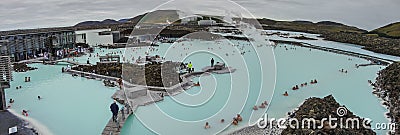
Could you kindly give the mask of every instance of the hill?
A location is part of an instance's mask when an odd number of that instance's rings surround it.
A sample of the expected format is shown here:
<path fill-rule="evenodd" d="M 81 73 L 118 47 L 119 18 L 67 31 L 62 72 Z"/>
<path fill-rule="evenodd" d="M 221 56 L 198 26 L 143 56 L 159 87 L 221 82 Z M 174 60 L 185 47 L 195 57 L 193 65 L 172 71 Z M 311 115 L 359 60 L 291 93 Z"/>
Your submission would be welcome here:
<path fill-rule="evenodd" d="M 75 27 L 79 27 L 90 26 L 107 25 L 120 24 L 118 23 L 121 23 L 115 20 L 109 19 L 105 19 L 107 20 L 99 21 L 87 21 L 81 22 L 75 25 Z"/>
<path fill-rule="evenodd" d="M 135 17 L 129 20 L 132 22 L 139 22 L 139 19 L 141 22 L 139 23 L 144 23 L 165 24 L 169 21 L 169 22 L 173 22 L 179 20 L 179 16 L 177 12 L 177 10 L 158 10 L 151 12 L 141 15 Z"/>
<path fill-rule="evenodd" d="M 400 38 L 400 22 L 395 22 L 397 23 L 392 23 L 388 25 L 384 26 L 369 32 L 369 33 L 374 34 L 376 34 L 382 37 L 396 38 Z"/>
<path fill-rule="evenodd" d="M 352 26 L 350 26 L 335 22 L 329 21 L 323 21 L 314 23 L 309 21 L 304 21 L 300 20 L 294 21 L 277 21 L 269 19 L 264 18 L 262 19 L 258 19 L 258 20 L 263 27 L 264 29 L 271 30 L 278 30 L 293 31 L 310 33 L 319 34 L 329 33 L 336 32 L 357 33 L 365 33 L 368 31 Z"/>

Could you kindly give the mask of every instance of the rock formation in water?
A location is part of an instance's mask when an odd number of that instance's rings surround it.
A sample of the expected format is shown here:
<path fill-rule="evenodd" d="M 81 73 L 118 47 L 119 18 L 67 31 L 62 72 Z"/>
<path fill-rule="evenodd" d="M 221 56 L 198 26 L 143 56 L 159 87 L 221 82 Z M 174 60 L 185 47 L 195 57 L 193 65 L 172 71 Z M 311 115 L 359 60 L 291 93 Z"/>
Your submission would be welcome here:
<path fill-rule="evenodd" d="M 358 117 L 348 110 L 345 111 L 348 113 L 343 113 L 343 116 L 339 116 L 337 110 L 340 107 L 344 107 L 337 103 L 333 96 L 329 94 L 329 96 L 322 98 L 315 98 L 315 97 L 307 99 L 299 108 L 299 109 L 292 114 L 291 117 L 296 119 L 300 122 L 298 123 L 300 128 L 293 128 L 288 127 L 282 131 L 282 134 L 287 135 L 291 135 L 298 134 L 296 135 L 305 134 L 320 134 L 324 135 L 329 134 L 337 134 L 368 135 L 375 135 L 376 133 L 370 129 L 363 127 L 362 122 L 363 118 Z M 359 120 L 358 129 L 349 127 L 347 128 L 340 128 L 341 125 L 345 127 L 346 123 L 345 121 L 350 118 L 354 120 L 354 118 Z M 322 118 L 329 118 L 330 117 L 339 119 L 332 123 L 333 126 L 336 122 L 337 126 L 336 128 L 330 127 L 326 119 L 324 122 Z M 309 124 L 305 122 L 304 128 L 301 128 L 303 125 L 302 120 L 307 118 L 311 118 L 315 119 L 316 123 L 315 128 L 313 124 Z M 343 118 L 343 123 L 339 122 Z M 292 125 L 296 125 L 293 121 Z M 354 124 L 355 128 L 358 124 Z M 308 128 L 309 125 L 312 128 Z M 348 125 L 353 125 L 351 123 Z"/>
<path fill-rule="evenodd" d="M 30 70 L 34 70 L 38 68 L 33 67 L 29 67 L 27 64 L 23 63 L 14 63 L 13 66 L 14 71 L 17 72 L 25 72 Z"/>

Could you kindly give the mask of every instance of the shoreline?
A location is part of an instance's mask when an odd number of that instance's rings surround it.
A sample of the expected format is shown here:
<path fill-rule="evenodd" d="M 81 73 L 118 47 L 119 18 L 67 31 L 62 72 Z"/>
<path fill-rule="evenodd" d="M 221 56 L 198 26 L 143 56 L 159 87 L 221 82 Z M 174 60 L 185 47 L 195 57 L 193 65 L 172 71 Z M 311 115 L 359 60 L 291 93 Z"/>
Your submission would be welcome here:
<path fill-rule="evenodd" d="M 398 74 L 393 74 L 393 72 L 398 72 L 400 63 L 393 63 L 384 69 L 380 71 L 379 71 L 378 75 L 375 80 L 375 83 L 371 83 L 371 84 L 374 88 L 373 94 L 381 101 L 381 105 L 387 109 L 387 110 L 384 115 L 388 120 L 389 118 L 389 123 L 395 123 L 395 125 L 394 129 L 390 129 L 388 133 L 397 134 L 398 134 L 400 125 L 399 126 L 399 121 L 398 117 L 399 113 L 397 107 L 397 106 L 399 102 L 399 98 L 395 96 L 398 94 L 396 87 L 392 87 L 399 83 L 398 79 L 397 81 Z M 385 83 L 391 80 L 392 79 L 394 79 L 393 82 Z"/>
<path fill-rule="evenodd" d="M 365 54 L 355 52 L 351 51 L 348 51 L 340 49 L 333 48 L 314 45 L 307 43 L 294 41 L 278 40 L 269 40 L 277 44 L 288 44 L 307 48 L 319 50 L 327 52 L 339 54 L 344 55 L 361 58 L 371 61 L 372 60 L 380 62 L 383 65 L 388 65 L 396 61 L 392 60 L 391 60 L 374 56 L 372 56 Z"/>
<path fill-rule="evenodd" d="M 20 119 L 27 123 L 28 123 L 27 128 L 33 129 L 33 130 L 37 132 L 37 134 L 42 135 L 54 135 L 47 127 L 36 120 L 36 119 L 28 117 L 23 116 L 20 114 L 16 112 L 12 109 L 8 109 L 9 112 Z"/>

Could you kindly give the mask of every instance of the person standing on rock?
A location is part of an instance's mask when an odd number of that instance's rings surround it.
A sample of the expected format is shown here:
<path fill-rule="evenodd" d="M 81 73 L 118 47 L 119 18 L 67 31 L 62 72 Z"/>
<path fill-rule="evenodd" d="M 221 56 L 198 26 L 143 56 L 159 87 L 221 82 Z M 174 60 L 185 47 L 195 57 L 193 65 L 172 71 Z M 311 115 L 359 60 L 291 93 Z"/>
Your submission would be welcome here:
<path fill-rule="evenodd" d="M 117 117 L 119 109 L 118 104 L 117 106 L 115 99 L 114 101 L 111 105 L 110 108 L 113 115 L 113 122 L 117 122 Z"/>
<path fill-rule="evenodd" d="M 214 59 L 212 57 L 211 62 L 211 67 L 215 66 L 214 65 Z"/>
<path fill-rule="evenodd" d="M 191 73 L 192 71 L 192 66 L 193 66 L 191 62 L 189 62 L 188 67 L 188 72 Z"/>

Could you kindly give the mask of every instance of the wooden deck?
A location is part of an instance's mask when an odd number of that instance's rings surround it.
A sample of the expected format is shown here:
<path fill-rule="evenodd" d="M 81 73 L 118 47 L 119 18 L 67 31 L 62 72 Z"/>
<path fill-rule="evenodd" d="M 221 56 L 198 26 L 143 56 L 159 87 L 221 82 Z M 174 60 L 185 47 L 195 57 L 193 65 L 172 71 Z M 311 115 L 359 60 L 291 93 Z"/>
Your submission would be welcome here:
<path fill-rule="evenodd" d="M 126 121 L 126 120 L 131 113 L 132 115 L 132 111 L 129 109 L 124 108 L 124 110 L 123 112 L 121 111 L 118 113 L 117 122 L 114 122 L 111 117 L 109 121 L 103 130 L 102 135 L 119 135 L 122 128 Z"/>

